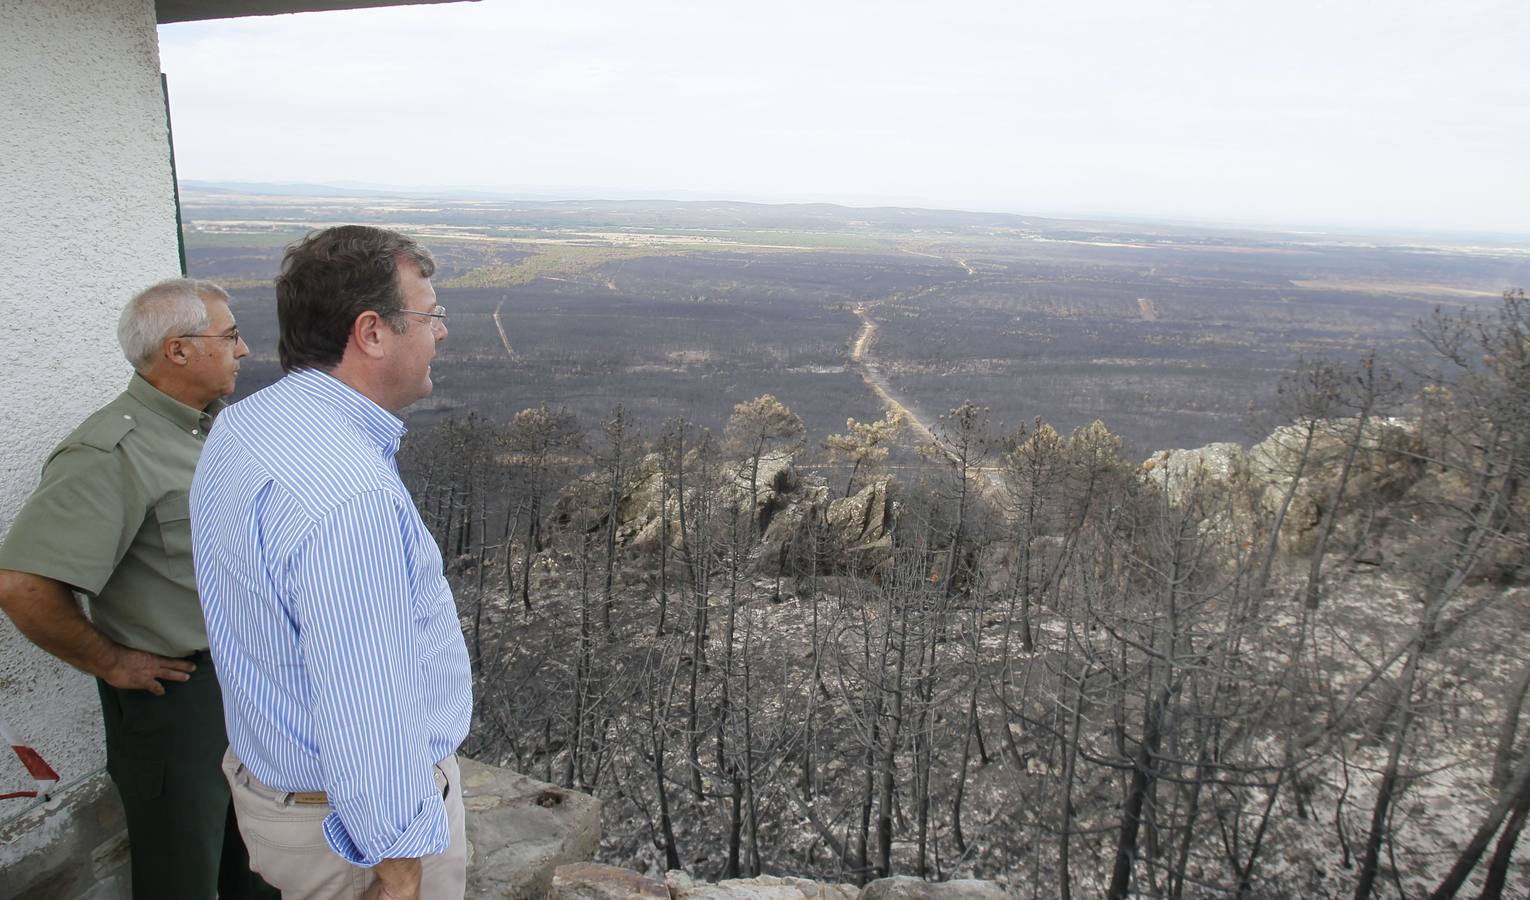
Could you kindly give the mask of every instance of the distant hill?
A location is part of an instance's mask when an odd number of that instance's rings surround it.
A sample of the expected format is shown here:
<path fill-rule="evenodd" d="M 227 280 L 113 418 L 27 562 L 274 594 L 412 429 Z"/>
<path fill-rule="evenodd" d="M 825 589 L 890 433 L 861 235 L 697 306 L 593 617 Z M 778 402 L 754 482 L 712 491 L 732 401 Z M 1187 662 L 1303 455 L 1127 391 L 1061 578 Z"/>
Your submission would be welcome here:
<path fill-rule="evenodd" d="M 569 224 L 643 228 L 759 228 L 864 231 L 913 234 L 939 232 L 972 235 L 1027 235 L 1069 240 L 1147 242 L 1169 241 L 1178 244 L 1266 243 L 1275 245 L 1348 244 L 1438 247 L 1469 243 L 1530 250 L 1530 235 L 1493 232 L 1437 234 L 1415 230 L 1294 228 L 1147 220 L 1135 217 L 1068 217 L 897 206 L 855 206 L 830 203 L 782 203 L 704 198 L 686 199 L 614 192 L 583 195 L 578 192 L 509 191 L 467 187 L 417 189 L 378 185 L 186 180 L 179 182 L 184 201 L 213 206 L 220 200 L 237 201 L 243 213 L 264 203 L 284 207 L 310 200 L 366 201 L 391 200 L 439 211 L 445 207 L 515 214 L 501 223 L 543 225 L 550 217 Z"/>

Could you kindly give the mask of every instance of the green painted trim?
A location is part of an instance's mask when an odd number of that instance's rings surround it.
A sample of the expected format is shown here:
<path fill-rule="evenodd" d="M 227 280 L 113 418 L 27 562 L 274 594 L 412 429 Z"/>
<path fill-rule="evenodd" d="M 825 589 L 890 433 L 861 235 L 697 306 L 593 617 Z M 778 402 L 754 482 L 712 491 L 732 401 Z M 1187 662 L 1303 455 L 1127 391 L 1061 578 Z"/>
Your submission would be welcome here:
<path fill-rule="evenodd" d="M 160 78 L 165 108 L 165 117 L 169 155 L 172 177 L 172 187 L 174 200 L 176 232 L 180 273 L 184 278 L 188 272 L 183 220 L 176 167 L 172 120 L 168 92 L 167 76 L 162 72 Z"/>

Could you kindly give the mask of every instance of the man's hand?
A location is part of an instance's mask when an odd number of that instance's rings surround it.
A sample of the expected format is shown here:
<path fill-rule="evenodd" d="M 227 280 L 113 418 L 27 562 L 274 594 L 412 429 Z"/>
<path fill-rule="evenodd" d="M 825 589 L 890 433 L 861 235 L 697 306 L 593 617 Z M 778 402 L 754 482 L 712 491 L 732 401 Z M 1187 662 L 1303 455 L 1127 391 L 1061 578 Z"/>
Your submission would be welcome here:
<path fill-rule="evenodd" d="M 53 579 L 24 572 L 0 570 L 0 607 L 22 633 L 38 646 L 76 668 L 98 677 L 117 688 L 146 690 L 161 696 L 165 691 L 161 681 L 187 681 L 196 665 L 184 660 L 168 658 L 124 647 L 102 634 L 83 614 L 68 585 Z"/>
<path fill-rule="evenodd" d="M 362 896 L 362 900 L 419 900 L 421 884 L 421 862 L 419 858 L 393 858 L 380 861 L 373 869 L 376 878 Z"/>
<path fill-rule="evenodd" d="M 197 666 L 187 660 L 164 657 L 116 645 L 113 661 L 109 668 L 99 675 L 109 684 L 120 689 L 146 690 L 157 696 L 163 696 L 166 690 L 160 681 L 186 682 Z"/>

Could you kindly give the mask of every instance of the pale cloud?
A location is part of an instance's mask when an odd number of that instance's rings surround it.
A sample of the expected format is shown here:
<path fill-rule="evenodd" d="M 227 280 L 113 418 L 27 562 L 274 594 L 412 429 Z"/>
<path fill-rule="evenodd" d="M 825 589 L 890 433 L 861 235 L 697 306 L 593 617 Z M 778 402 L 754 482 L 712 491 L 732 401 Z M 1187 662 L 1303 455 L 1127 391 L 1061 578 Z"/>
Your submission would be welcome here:
<path fill-rule="evenodd" d="M 965 206 L 1023 212 L 1108 211 L 1221 219 L 1530 230 L 1530 178 L 1521 159 L 1530 134 L 1530 69 L 1522 63 L 1530 6 L 1516 0 L 1223 2 L 1219 0 L 1053 2 L 773 2 L 484 2 L 177 25 L 161 28 L 162 65 L 170 77 L 180 172 L 193 178 L 564 188 Z"/>

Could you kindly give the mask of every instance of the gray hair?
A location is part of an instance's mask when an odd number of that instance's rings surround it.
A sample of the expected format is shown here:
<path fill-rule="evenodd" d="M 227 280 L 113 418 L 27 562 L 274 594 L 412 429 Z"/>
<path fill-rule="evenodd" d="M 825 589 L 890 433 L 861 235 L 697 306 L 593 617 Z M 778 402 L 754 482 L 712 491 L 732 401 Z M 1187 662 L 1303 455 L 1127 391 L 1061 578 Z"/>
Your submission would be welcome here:
<path fill-rule="evenodd" d="M 201 332 L 209 326 L 209 319 L 204 301 L 217 300 L 228 302 L 229 296 L 224 289 L 209 281 L 185 278 L 177 278 L 160 282 L 144 290 L 132 298 L 123 309 L 117 331 L 119 344 L 126 358 L 141 374 L 154 366 L 165 340 L 172 337 Z"/>

